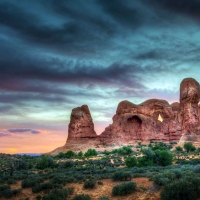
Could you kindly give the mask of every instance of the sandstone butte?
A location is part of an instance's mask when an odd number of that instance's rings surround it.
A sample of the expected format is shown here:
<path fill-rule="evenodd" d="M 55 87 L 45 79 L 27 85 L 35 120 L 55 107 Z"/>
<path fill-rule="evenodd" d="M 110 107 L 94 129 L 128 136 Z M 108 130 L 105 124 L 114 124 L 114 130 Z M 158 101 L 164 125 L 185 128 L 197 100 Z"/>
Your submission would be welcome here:
<path fill-rule="evenodd" d="M 200 108 L 198 104 L 200 97 L 200 85 L 194 78 L 185 78 L 180 85 L 180 102 L 177 102 L 170 104 L 165 100 L 153 99 L 148 100 L 138 105 L 126 100 L 119 102 L 115 115 L 112 117 L 113 123 L 108 126 L 100 135 L 97 135 L 94 129 L 94 125 L 88 106 L 86 105 L 72 109 L 68 131 L 68 137 L 65 145 L 54 150 L 49 154 L 55 155 L 61 152 L 65 152 L 69 150 L 78 151 L 100 145 L 104 144 L 111 145 L 124 145 L 140 141 L 147 142 L 151 141 L 172 142 L 178 142 L 182 144 L 187 141 L 191 141 L 197 144 L 200 140 Z M 160 116 L 163 121 L 158 120 Z"/>

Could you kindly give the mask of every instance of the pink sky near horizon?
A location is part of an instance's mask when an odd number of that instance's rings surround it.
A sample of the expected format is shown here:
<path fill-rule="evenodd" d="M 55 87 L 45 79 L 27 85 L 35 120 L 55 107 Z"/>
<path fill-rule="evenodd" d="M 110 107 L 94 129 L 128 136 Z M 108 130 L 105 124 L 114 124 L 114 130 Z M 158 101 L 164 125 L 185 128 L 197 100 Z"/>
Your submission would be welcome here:
<path fill-rule="evenodd" d="M 5 123 L 5 127 L 4 129 L 0 129 L 0 134 L 1 132 L 9 134 L 7 135 L 9 136 L 0 137 L 1 144 L 0 148 L 0 152 L 3 153 L 13 154 L 22 153 L 46 153 L 51 151 L 59 147 L 64 145 L 67 139 L 68 132 L 68 128 L 69 120 L 65 119 L 67 121 L 63 120 L 57 124 L 56 125 L 51 131 L 50 127 L 49 129 L 44 129 L 44 127 L 48 127 L 48 124 L 52 124 L 54 122 L 49 122 L 47 121 L 43 122 L 43 126 L 39 125 L 38 124 L 38 128 L 35 124 L 31 127 L 41 132 L 38 134 L 31 134 L 30 132 L 16 133 L 10 133 L 8 130 L 13 128 L 13 124 L 9 123 Z M 109 121 L 98 121 L 93 118 L 94 126 L 97 135 L 100 135 L 105 129 L 108 125 L 112 123 L 112 117 L 115 113 L 114 111 L 112 116 L 112 114 L 110 114 L 110 116 Z M 23 127 L 24 128 L 30 128 L 28 125 L 26 126 L 17 125 L 17 122 L 14 127 L 19 129 Z M 175 98 L 171 98 L 171 103 L 174 102 Z M 92 115 L 92 111 L 90 109 L 91 113 Z"/>
<path fill-rule="evenodd" d="M 39 130 L 42 132 L 38 134 L 33 134 L 25 132 L 26 133 L 10 133 L 9 136 L 0 137 L 1 144 L 0 149 L 0 153 L 14 154 L 21 153 L 46 153 L 51 151 L 65 144 L 67 139 L 68 130 L 66 129 L 67 130 L 51 131 Z M 105 126 L 103 125 L 96 125 L 95 128 L 97 135 L 101 134 L 107 125 L 105 122 Z M 6 132 L 4 128 L 2 131 Z"/>

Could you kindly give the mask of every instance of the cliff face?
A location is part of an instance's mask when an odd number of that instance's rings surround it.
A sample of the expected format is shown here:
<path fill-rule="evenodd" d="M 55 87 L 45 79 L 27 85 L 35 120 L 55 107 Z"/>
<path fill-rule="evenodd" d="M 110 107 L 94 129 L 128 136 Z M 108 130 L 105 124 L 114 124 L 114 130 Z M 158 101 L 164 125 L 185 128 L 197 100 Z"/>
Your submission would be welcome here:
<path fill-rule="evenodd" d="M 68 131 L 68 139 L 72 140 L 83 139 L 87 139 L 96 138 L 97 136 L 95 131 L 94 130 L 94 126 L 93 122 L 89 109 L 87 105 L 83 105 L 80 107 L 74 108 L 71 113 L 71 116 Z"/>
<path fill-rule="evenodd" d="M 126 143 L 131 142 L 136 140 L 147 141 L 153 140 L 156 141 L 179 141 L 181 134 L 181 125 L 177 115 L 177 110 L 168 103 L 166 100 L 151 99 L 146 101 L 139 105 L 132 104 L 131 102 L 125 101 L 120 102 L 117 109 L 116 113 L 113 118 L 113 123 L 107 127 L 100 137 L 101 141 L 105 141 L 108 143 Z M 163 120 L 162 122 L 158 120 L 159 114 Z M 177 103 L 175 108 L 179 109 L 179 105 Z"/>
<path fill-rule="evenodd" d="M 170 105 L 166 100 L 152 99 L 148 100 L 138 105 L 132 103 L 126 100 L 119 103 L 116 113 L 113 117 L 113 123 L 108 126 L 101 135 L 97 136 L 95 131 L 93 121 L 89 109 L 87 105 L 83 105 L 72 110 L 68 132 L 68 140 L 63 148 L 67 150 L 71 149 L 79 151 L 84 147 L 90 148 L 93 145 L 106 143 L 109 144 L 127 144 L 136 141 L 148 141 L 152 140 L 157 141 L 179 141 L 181 137 L 181 142 L 188 141 L 200 141 L 199 134 L 200 136 L 200 106 L 198 106 L 200 95 L 200 87 L 198 82 L 192 78 L 185 78 L 180 85 L 180 103 L 178 102 L 173 103 Z M 162 120 L 158 120 L 161 116 Z"/>
<path fill-rule="evenodd" d="M 182 142 L 187 141 L 199 141 L 200 129 L 200 116 L 198 102 L 199 104 L 200 94 L 200 88 L 199 84 L 195 79 L 191 78 L 186 78 L 181 82 L 180 89 L 180 107 L 181 123 L 182 131 L 183 135 L 181 139 Z"/>

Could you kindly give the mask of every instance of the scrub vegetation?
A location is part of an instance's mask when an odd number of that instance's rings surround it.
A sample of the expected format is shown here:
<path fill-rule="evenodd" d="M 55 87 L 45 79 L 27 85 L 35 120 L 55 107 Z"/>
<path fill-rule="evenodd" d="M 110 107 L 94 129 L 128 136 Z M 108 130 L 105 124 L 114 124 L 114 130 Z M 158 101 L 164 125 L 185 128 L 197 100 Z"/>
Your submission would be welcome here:
<path fill-rule="evenodd" d="M 65 153 L 60 153 L 54 157 L 46 155 L 42 155 L 37 157 L 4 154 L 0 154 L 0 199 L 17 199 L 26 200 L 30 199 L 43 200 L 64 200 L 71 199 L 78 200 L 95 199 L 104 200 L 130 197 L 137 198 L 141 195 L 151 195 L 158 194 L 156 199 L 167 200 L 175 199 L 178 200 L 197 200 L 200 196 L 200 150 L 195 148 L 191 143 L 186 143 L 183 147 L 177 146 L 173 148 L 175 142 L 170 144 L 150 142 L 147 146 L 141 143 L 134 145 L 121 147 L 112 151 L 97 152 L 95 149 L 88 149 L 86 153 L 69 151 Z M 94 197 L 92 194 L 106 187 L 108 188 L 107 192 L 103 191 Z M 143 180 L 147 181 L 149 185 L 146 186 Z M 139 185 L 138 180 L 142 180 L 140 184 Z"/>

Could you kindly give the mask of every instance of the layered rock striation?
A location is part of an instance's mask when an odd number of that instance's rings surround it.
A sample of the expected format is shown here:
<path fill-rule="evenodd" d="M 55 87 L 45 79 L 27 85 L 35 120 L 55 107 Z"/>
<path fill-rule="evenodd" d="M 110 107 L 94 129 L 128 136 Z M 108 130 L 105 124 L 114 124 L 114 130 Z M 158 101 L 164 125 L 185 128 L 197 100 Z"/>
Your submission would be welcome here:
<path fill-rule="evenodd" d="M 198 105 L 200 97 L 200 87 L 198 82 L 192 78 L 185 78 L 180 85 L 180 102 L 175 102 L 170 105 L 166 100 L 152 99 L 146 101 L 138 105 L 126 100 L 119 102 L 116 113 L 113 117 L 113 123 L 106 127 L 101 135 L 97 135 L 94 129 L 93 121 L 89 109 L 87 105 L 83 105 L 72 110 L 71 115 L 68 132 L 68 138 L 66 143 L 62 148 L 58 148 L 57 151 L 63 151 L 71 149 L 79 151 L 84 147 L 88 148 L 92 145 L 103 144 L 118 144 L 118 145 L 131 143 L 137 141 L 164 141 L 168 142 L 173 141 L 179 141 L 181 137 L 181 142 L 188 141 L 198 141 L 198 135 L 200 135 L 200 106 Z M 160 116 L 162 120 L 158 120 Z"/>

